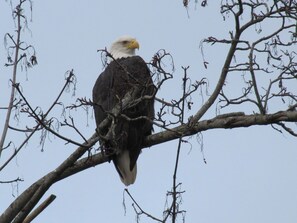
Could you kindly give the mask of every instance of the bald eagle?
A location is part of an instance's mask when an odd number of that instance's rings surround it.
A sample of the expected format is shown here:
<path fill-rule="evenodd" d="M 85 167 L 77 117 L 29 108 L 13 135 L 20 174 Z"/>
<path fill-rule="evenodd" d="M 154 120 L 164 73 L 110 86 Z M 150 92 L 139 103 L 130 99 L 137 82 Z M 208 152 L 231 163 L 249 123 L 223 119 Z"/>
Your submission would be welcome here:
<path fill-rule="evenodd" d="M 93 88 L 93 103 L 97 128 L 104 119 L 109 115 L 114 126 L 112 139 L 113 143 L 109 144 L 106 139 L 100 140 L 101 146 L 115 151 L 111 158 L 120 177 L 122 182 L 127 186 L 134 183 L 136 178 L 137 167 L 136 162 L 140 153 L 142 144 L 145 137 L 151 134 L 153 128 L 152 123 L 154 116 L 154 100 L 155 88 L 148 68 L 144 60 L 140 57 L 135 55 L 135 50 L 139 48 L 139 44 L 136 39 L 125 35 L 114 42 L 108 52 L 113 56 L 106 68 L 99 76 Z M 122 108 L 120 114 L 116 117 L 109 112 L 117 105 L 121 105 L 122 101 L 128 92 L 132 95 L 133 99 L 127 108 Z M 104 129 L 97 129 L 102 137 L 106 136 L 111 127 L 111 125 Z"/>

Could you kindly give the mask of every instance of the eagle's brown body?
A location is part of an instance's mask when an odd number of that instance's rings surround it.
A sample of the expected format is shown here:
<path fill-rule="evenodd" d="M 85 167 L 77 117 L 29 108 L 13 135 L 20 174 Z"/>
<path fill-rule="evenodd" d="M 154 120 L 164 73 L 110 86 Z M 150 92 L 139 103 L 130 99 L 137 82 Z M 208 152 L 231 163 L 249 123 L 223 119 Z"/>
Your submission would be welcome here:
<path fill-rule="evenodd" d="M 136 175 L 136 162 L 141 150 L 141 146 L 145 137 L 151 134 L 152 130 L 152 120 L 154 116 L 154 94 L 155 88 L 152 81 L 148 67 L 141 57 L 137 56 L 131 56 L 133 57 L 122 58 L 115 61 L 111 61 L 103 72 L 101 73 L 96 82 L 93 89 L 93 99 L 96 122 L 97 126 L 105 119 L 110 111 L 118 104 L 119 104 L 128 92 L 132 93 L 134 101 L 138 100 L 139 102 L 128 108 L 122 110 L 120 115 L 114 119 L 116 125 L 114 133 L 114 139 L 118 148 L 111 148 L 117 151 L 117 155 L 113 155 L 112 159 L 119 174 L 124 184 L 127 185 L 134 183 Z M 108 132 L 108 128 L 99 131 L 104 135 Z M 143 99 L 143 96 L 151 96 L 151 98 Z M 138 117 L 138 121 L 134 119 Z"/>

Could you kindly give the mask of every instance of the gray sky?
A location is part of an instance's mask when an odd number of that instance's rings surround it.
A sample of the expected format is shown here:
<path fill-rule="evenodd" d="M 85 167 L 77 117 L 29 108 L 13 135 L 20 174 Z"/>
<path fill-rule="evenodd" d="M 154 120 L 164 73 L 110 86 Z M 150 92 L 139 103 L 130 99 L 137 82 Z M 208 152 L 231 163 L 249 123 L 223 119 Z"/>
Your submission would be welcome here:
<path fill-rule="evenodd" d="M 225 46 L 205 47 L 205 54 L 210 63 L 208 70 L 204 69 L 199 45 L 201 40 L 209 36 L 227 37 L 232 20 L 223 21 L 219 13 L 219 2 L 209 1 L 208 7 L 202 8 L 198 3 L 195 10 L 194 1 L 189 6 L 189 19 L 181 1 L 139 1 L 135 0 L 117 1 L 53 1 L 33 1 L 33 22 L 28 24 L 31 31 L 22 32 L 26 41 L 34 46 L 37 52 L 38 66 L 25 72 L 19 72 L 18 79 L 26 96 L 34 107 L 39 105 L 44 111 L 49 107 L 64 83 L 64 77 L 67 70 L 74 69 L 77 79 L 77 89 L 74 97 L 71 90 L 62 96 L 65 104 L 74 103 L 77 97 L 85 97 L 90 98 L 93 85 L 102 69 L 100 55 L 96 50 L 106 47 L 119 36 L 126 34 L 136 37 L 140 43 L 139 55 L 148 62 L 157 50 L 164 49 L 172 54 L 176 69 L 174 74 L 175 78 L 164 85 L 157 97 L 170 99 L 181 94 L 182 66 L 190 66 L 189 72 L 193 80 L 206 76 L 209 81 L 209 92 L 212 92 L 217 80 L 221 66 L 227 53 Z M 181 208 L 187 211 L 186 222 L 223 223 L 277 222 L 295 223 L 297 219 L 297 157 L 296 140 L 287 134 L 280 134 L 269 126 L 227 130 L 212 130 L 203 133 L 203 147 L 207 164 L 204 164 L 198 137 L 194 136 L 189 140 L 192 146 L 188 144 L 183 145 L 178 179 L 185 191 Z M 112 164 L 107 163 L 85 171 L 56 184 L 48 191 L 47 195 L 54 194 L 58 197 L 34 222 L 104 222 L 134 222 L 135 216 L 129 197 L 125 195 L 126 213 L 122 205 L 124 188 Z M 25 179 L 20 185 L 0 184 L 0 212 L 4 211 L 17 195 L 42 176 L 57 167 L 76 147 L 68 145 L 51 135 L 46 142 L 43 153 L 38 143 L 40 135 L 36 135 L 9 166 L 0 175 L 0 180 L 7 180 L 18 177 Z M 157 217 L 161 217 L 166 201 L 166 192 L 171 189 L 177 141 L 173 141 L 144 150 L 138 161 L 138 175 L 136 183 L 128 189 L 144 210 Z M 3 66 L 6 61 L 4 43 L 0 55 L 0 106 L 7 105 L 11 69 Z M 87 117 L 83 111 L 71 112 L 77 125 L 86 137 L 91 136 L 95 128 L 95 122 L 91 114 Z M 8 2 L 1 0 L 0 7 L 0 37 L 6 32 L 12 32 L 14 25 L 11 21 L 11 10 Z M 12 133 L 7 138 L 13 140 L 17 146 L 26 136 Z M 80 140 L 74 133 L 62 128 L 59 132 Z M 21 127 L 31 123 L 21 119 L 19 123 L 12 121 L 13 125 Z M 256 108 L 243 107 L 239 108 L 235 107 L 234 111 L 250 111 Z M 205 119 L 215 116 L 215 108 L 206 113 Z M 229 78 L 228 82 L 232 87 L 238 85 L 235 78 Z M 61 108 L 56 108 L 53 114 L 61 118 Z M 195 108 L 201 106 L 202 98 L 195 99 Z M 0 111 L 0 127 L 4 121 L 4 112 Z M 141 222 L 153 222 L 142 215 Z M 0 161 L 1 164 L 9 154 L 4 154 Z M 30 19 L 30 11 L 26 8 L 26 13 Z M 221 113 L 230 111 L 221 109 Z"/>

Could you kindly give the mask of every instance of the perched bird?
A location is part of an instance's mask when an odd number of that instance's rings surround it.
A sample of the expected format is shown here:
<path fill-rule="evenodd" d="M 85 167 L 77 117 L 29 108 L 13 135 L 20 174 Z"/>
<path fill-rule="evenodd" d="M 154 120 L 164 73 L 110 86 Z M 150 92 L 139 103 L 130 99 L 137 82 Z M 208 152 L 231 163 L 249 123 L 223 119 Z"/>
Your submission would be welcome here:
<path fill-rule="evenodd" d="M 135 55 L 135 50 L 139 48 L 139 44 L 136 39 L 128 36 L 121 37 L 112 44 L 109 51 L 112 57 L 109 63 L 105 69 L 99 76 L 93 88 L 93 100 L 96 123 L 98 127 L 103 120 L 109 115 L 114 126 L 113 133 L 113 143 L 109 144 L 105 139 L 101 140 L 101 145 L 107 149 L 111 149 L 116 152 L 111 158 L 122 181 L 127 186 L 134 183 L 136 178 L 137 168 L 136 162 L 140 153 L 142 144 L 145 137 L 151 134 L 153 129 L 152 122 L 154 115 L 154 102 L 155 88 L 148 68 L 144 60 L 140 57 Z M 122 108 L 120 114 L 115 117 L 110 112 L 115 106 L 120 104 L 127 93 L 131 93 L 132 97 L 132 101 L 127 108 Z M 112 126 L 110 124 L 108 127 L 98 130 L 100 135 L 104 138 Z"/>

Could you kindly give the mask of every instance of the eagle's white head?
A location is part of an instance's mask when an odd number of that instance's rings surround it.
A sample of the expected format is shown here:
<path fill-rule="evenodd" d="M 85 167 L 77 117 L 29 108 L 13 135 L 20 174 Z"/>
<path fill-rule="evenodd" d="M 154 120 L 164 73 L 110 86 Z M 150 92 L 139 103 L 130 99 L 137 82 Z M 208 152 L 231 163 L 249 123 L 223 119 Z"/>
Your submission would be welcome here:
<path fill-rule="evenodd" d="M 113 57 L 114 59 L 118 59 L 123 58 L 130 57 L 135 55 L 135 49 L 139 49 L 139 44 L 135 38 L 128 36 L 122 36 L 114 42 L 111 46 L 109 51 Z"/>

